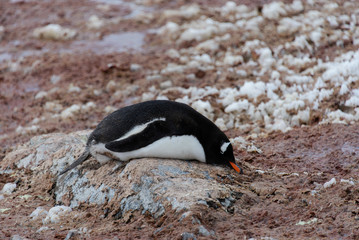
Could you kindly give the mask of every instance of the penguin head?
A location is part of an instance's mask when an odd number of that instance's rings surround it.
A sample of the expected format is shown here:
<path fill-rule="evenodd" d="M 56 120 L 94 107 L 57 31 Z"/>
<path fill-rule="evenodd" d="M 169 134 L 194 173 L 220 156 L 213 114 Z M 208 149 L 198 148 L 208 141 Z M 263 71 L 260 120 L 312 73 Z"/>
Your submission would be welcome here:
<path fill-rule="evenodd" d="M 243 173 L 242 169 L 235 163 L 235 159 L 233 153 L 233 148 L 231 144 L 228 139 L 224 140 L 221 140 L 220 143 L 219 148 L 213 148 L 213 150 L 217 151 L 215 155 L 217 156 L 216 161 L 219 164 L 223 164 L 227 165 L 231 167 L 235 170 L 240 173 Z"/>

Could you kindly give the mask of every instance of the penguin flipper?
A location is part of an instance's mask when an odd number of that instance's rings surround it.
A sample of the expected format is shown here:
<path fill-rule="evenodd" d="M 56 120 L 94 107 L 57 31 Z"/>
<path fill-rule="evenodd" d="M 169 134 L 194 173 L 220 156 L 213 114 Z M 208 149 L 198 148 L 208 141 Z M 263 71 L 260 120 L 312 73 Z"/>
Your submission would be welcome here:
<path fill-rule="evenodd" d="M 168 126 L 165 122 L 161 121 L 157 121 L 149 125 L 141 132 L 119 141 L 113 141 L 105 144 L 105 147 L 110 150 L 116 152 L 127 152 L 136 150 L 145 147 L 154 142 L 162 138 L 170 135 L 170 130 Z"/>
<path fill-rule="evenodd" d="M 63 174 L 76 167 L 88 159 L 90 155 L 90 152 L 89 147 L 86 147 L 85 151 L 82 154 L 78 159 L 65 169 L 61 172 L 60 172 L 59 176 Z"/>

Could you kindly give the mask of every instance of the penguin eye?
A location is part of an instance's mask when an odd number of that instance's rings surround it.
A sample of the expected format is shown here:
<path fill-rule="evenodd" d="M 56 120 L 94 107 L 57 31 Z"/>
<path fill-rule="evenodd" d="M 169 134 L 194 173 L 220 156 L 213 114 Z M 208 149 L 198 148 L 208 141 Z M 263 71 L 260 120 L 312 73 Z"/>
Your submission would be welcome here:
<path fill-rule="evenodd" d="M 220 150 L 221 154 L 225 154 L 224 153 L 227 149 L 230 144 L 230 142 L 225 142 L 221 145 Z"/>

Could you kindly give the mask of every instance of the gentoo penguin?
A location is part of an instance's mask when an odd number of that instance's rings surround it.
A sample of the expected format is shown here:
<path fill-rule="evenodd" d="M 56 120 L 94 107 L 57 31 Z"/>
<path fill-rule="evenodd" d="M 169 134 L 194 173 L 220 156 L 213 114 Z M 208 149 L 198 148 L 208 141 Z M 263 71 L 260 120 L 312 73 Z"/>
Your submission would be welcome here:
<path fill-rule="evenodd" d="M 96 128 L 90 135 L 87 142 L 85 150 L 81 156 L 73 163 L 60 173 L 60 175 L 74 168 L 86 160 L 92 155 L 102 164 L 112 159 L 123 161 L 127 161 L 131 159 L 147 157 L 192 160 L 196 160 L 211 164 L 218 164 L 227 165 L 233 167 L 236 171 L 241 173 L 242 169 L 236 165 L 232 146 L 226 135 L 211 121 L 187 105 L 182 103 L 164 100 L 154 100 L 136 104 L 122 108 L 110 114 L 101 121 Z"/>

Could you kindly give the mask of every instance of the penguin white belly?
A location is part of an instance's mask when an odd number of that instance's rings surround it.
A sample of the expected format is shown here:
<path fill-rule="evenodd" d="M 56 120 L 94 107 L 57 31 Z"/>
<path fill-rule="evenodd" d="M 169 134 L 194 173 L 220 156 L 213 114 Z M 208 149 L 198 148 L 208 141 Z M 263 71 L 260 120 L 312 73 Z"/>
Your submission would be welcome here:
<path fill-rule="evenodd" d="M 96 144 L 91 147 L 91 154 L 102 164 L 110 160 L 109 155 L 119 160 L 123 161 L 127 161 L 131 159 L 147 157 L 180 159 L 193 160 L 197 160 L 202 162 L 206 162 L 204 149 L 196 137 L 189 135 L 179 136 L 165 137 L 158 140 L 150 144 L 145 147 L 137 149 L 132 151 L 124 152 L 116 152 L 106 149 L 103 143 Z"/>

